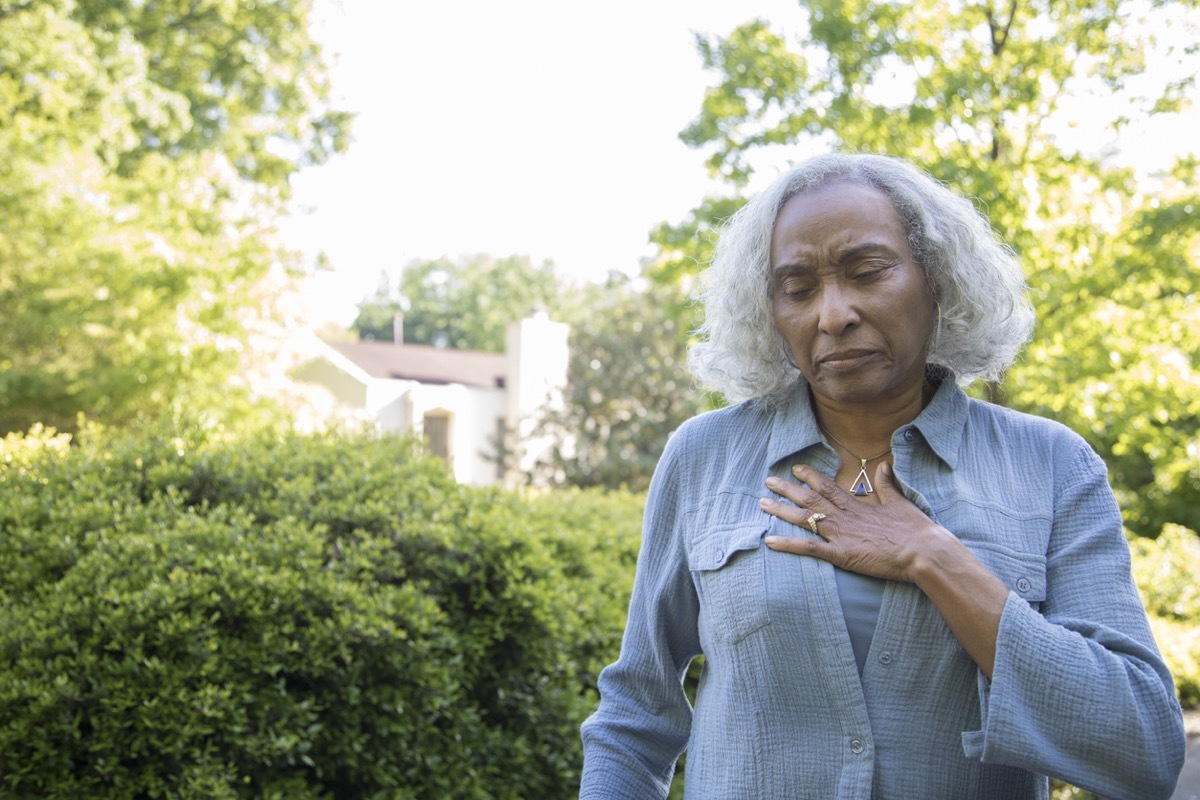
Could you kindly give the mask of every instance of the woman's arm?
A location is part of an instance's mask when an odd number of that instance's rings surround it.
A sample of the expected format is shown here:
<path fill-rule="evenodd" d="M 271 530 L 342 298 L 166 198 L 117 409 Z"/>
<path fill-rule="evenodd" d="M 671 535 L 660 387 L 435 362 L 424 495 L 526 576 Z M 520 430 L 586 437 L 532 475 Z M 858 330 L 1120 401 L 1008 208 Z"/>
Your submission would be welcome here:
<path fill-rule="evenodd" d="M 1129 547 L 1103 461 L 1081 441 L 1061 458 L 1067 480 L 1056 488 L 1053 520 L 1046 560 L 1046 598 L 1037 609 L 1012 593 L 1002 616 L 992 681 L 980 687 L 983 712 L 981 730 L 964 738 L 967 754 L 988 761 L 1019 764 L 1110 798 L 1169 798 L 1183 764 L 1186 740 L 1173 680 L 1158 651 L 1132 577 Z"/>
<path fill-rule="evenodd" d="M 648 799 L 666 798 L 677 759 L 686 746 L 691 726 L 692 711 L 683 688 L 683 676 L 699 648 L 697 629 L 698 603 L 676 526 L 683 459 L 679 457 L 683 435 L 677 434 L 669 442 L 652 481 L 643 523 L 643 537 L 620 656 L 617 661 L 603 670 L 598 681 L 601 698 L 598 709 L 582 724 L 584 764 L 580 800 Z"/>

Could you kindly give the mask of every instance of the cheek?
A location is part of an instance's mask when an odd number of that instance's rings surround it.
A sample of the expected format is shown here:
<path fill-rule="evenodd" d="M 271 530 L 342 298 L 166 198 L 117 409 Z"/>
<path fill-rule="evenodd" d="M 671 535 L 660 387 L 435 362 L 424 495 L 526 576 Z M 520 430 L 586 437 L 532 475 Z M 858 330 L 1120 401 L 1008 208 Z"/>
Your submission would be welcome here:
<path fill-rule="evenodd" d="M 914 350 L 925 350 L 931 342 L 936 323 L 936 309 L 932 307 L 928 310 L 922 307 L 920 311 L 909 320 L 909 324 L 903 326 L 899 331 L 900 337 L 908 343 L 907 349 Z"/>
<path fill-rule="evenodd" d="M 785 316 L 782 312 L 779 302 L 773 302 L 772 309 L 772 318 L 774 327 L 776 331 L 785 341 L 789 339 L 787 332 L 789 327 Z"/>
<path fill-rule="evenodd" d="M 803 315 L 798 313 L 792 308 L 788 308 L 785 304 L 776 303 L 773 308 L 773 319 L 775 329 L 785 341 L 794 345 L 801 336 L 804 328 Z"/>
<path fill-rule="evenodd" d="M 784 347 L 790 354 L 790 359 L 794 365 L 801 368 L 807 363 L 809 354 L 809 345 L 813 339 L 813 335 L 808 326 L 806 315 L 793 310 L 781 309 L 777 307 L 773 310 L 774 327 Z"/>

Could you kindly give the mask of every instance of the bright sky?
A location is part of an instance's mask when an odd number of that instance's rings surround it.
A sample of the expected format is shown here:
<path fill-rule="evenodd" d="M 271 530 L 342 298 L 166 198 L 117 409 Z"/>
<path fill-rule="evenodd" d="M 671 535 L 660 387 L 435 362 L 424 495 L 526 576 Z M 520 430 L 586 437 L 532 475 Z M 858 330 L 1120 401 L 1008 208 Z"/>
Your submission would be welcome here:
<path fill-rule="evenodd" d="M 313 314 L 348 325 L 358 302 L 375 289 L 382 271 L 395 275 L 409 261 L 478 253 L 552 260 L 564 275 L 599 281 L 612 269 L 636 274 L 642 258 L 651 254 L 647 233 L 661 221 L 678 222 L 703 196 L 725 190 L 707 179 L 703 153 L 686 148 L 677 135 L 698 113 L 705 88 L 716 77 L 702 69 L 694 33 L 725 34 L 753 16 L 768 18 L 776 29 L 795 34 L 801 17 L 797 0 L 612 0 L 603 4 L 580 4 L 551 0 L 316 0 L 317 33 L 334 59 L 332 76 L 338 105 L 357 114 L 350 151 L 325 165 L 303 171 L 295 181 L 297 214 L 282 233 L 311 260 L 324 250 L 334 268 L 312 278 Z M 1177 150 L 1150 132 L 1132 132 L 1134 148 L 1148 154 Z"/>
<path fill-rule="evenodd" d="M 342 106 L 357 113 L 350 152 L 325 165 L 302 172 L 295 182 L 298 215 L 283 231 L 289 241 L 310 255 L 323 249 L 335 269 L 314 280 L 319 314 L 349 323 L 356 303 L 375 288 L 382 270 L 395 274 L 408 261 L 476 253 L 552 260 L 563 274 L 598 281 L 612 269 L 635 273 L 649 252 L 648 232 L 661 221 L 679 221 L 703 196 L 721 189 L 707 180 L 702 153 L 686 148 L 677 135 L 698 113 L 705 87 L 713 78 L 702 69 L 693 33 L 723 34 L 756 15 L 794 26 L 799 16 L 796 0 L 614 0 L 598 5 L 547 0 L 443 0 L 435 3 L 412 0 L 318 0 L 319 35 L 336 58 L 333 69 L 334 92 Z"/>

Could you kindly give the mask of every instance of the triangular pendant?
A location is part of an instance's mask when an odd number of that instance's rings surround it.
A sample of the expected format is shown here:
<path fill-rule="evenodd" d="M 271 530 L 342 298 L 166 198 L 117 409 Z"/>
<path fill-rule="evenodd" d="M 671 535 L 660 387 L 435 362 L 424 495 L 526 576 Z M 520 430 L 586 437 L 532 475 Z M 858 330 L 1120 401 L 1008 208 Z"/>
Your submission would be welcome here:
<path fill-rule="evenodd" d="M 853 494 L 860 497 L 869 495 L 873 493 L 873 487 L 867 474 L 866 469 L 866 460 L 860 459 L 861 463 L 860 471 L 854 482 L 852 490 Z"/>

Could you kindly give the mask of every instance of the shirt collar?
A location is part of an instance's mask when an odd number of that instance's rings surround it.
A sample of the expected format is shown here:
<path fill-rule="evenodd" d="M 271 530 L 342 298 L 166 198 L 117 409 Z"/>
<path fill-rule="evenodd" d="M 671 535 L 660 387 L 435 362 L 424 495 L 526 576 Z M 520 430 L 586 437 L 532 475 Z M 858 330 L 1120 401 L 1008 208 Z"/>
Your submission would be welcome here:
<path fill-rule="evenodd" d="M 966 395 L 957 385 L 953 374 L 943 369 L 931 368 L 930 377 L 938 384 L 933 397 L 912 424 L 922 435 L 933 452 L 952 469 L 956 468 L 967 417 L 969 401 Z M 824 440 L 812 410 L 809 390 L 806 382 L 800 379 L 792 388 L 790 397 L 775 412 L 767 448 L 768 464 L 773 466 L 780 461 Z"/>
<path fill-rule="evenodd" d="M 781 460 L 809 447 L 823 442 L 823 436 L 818 427 L 811 406 L 810 394 L 807 383 L 801 379 L 792 388 L 790 398 L 775 412 L 767 448 L 767 462 L 772 467 Z"/>
<path fill-rule="evenodd" d="M 917 428 L 935 454 L 952 469 L 956 469 L 960 456 L 960 451 L 968 414 L 969 398 L 958 386 L 954 375 L 946 370 L 931 373 L 931 379 L 940 382 L 931 401 L 913 422 L 913 427 Z"/>

